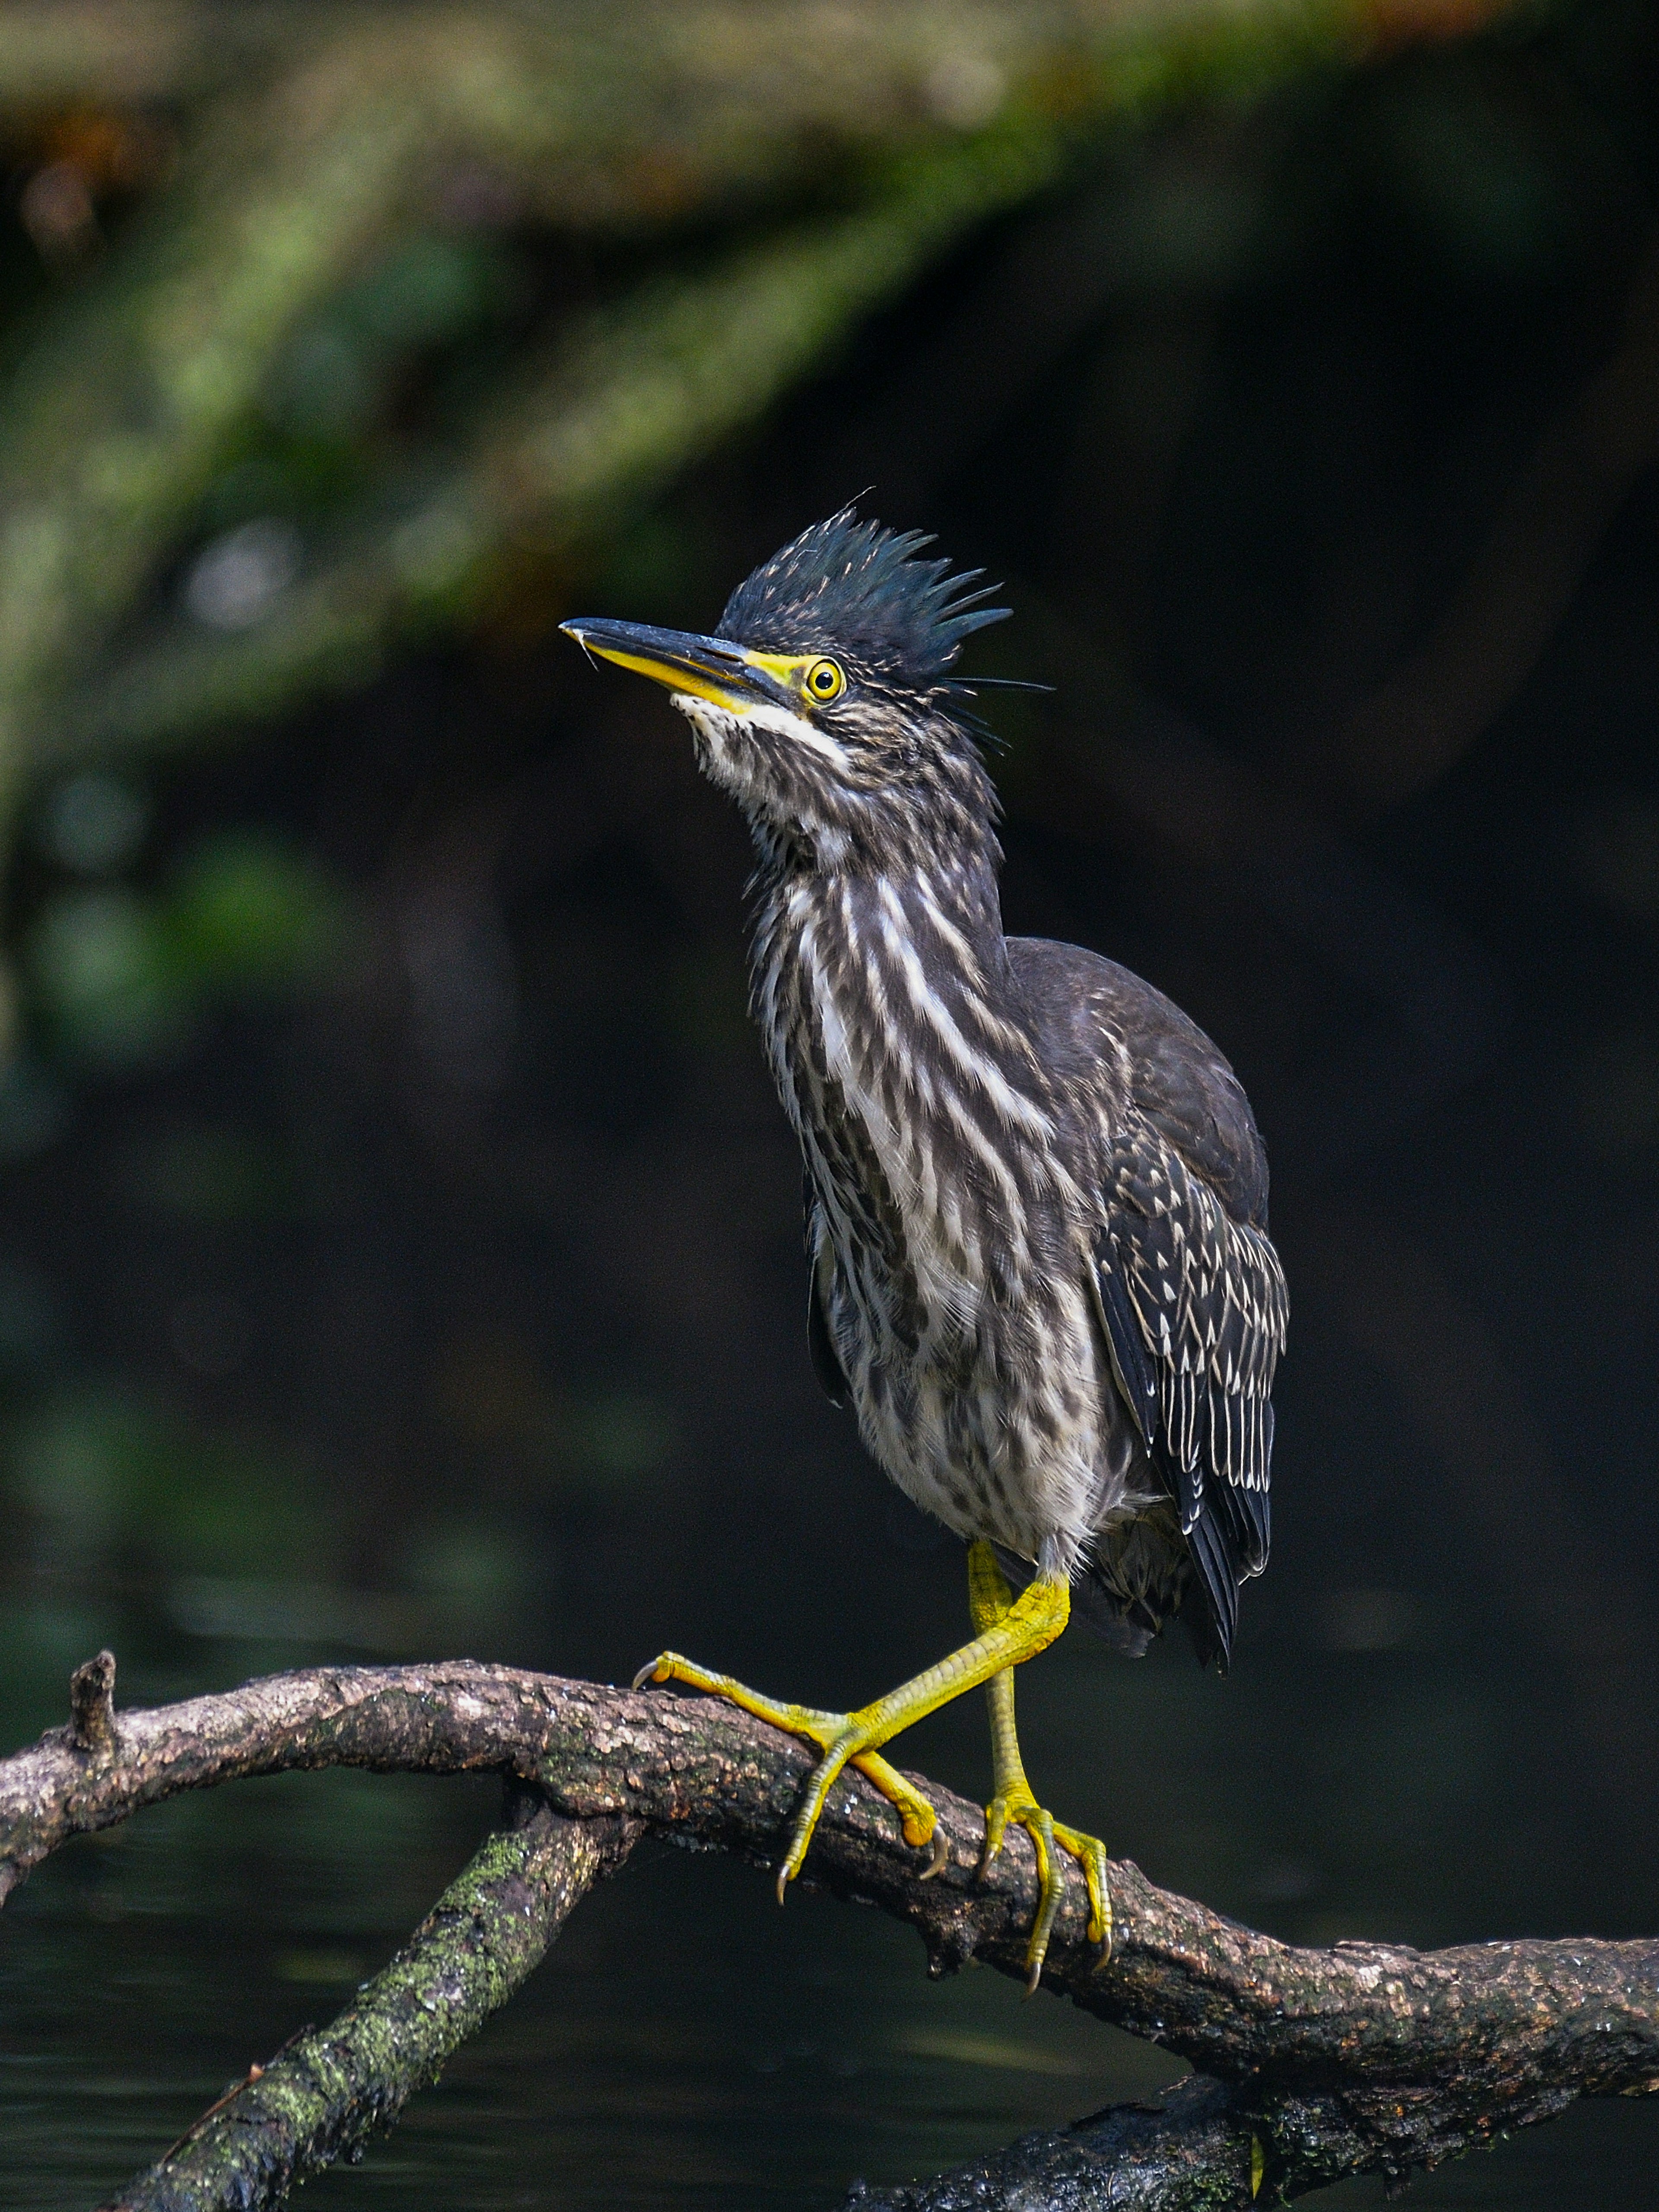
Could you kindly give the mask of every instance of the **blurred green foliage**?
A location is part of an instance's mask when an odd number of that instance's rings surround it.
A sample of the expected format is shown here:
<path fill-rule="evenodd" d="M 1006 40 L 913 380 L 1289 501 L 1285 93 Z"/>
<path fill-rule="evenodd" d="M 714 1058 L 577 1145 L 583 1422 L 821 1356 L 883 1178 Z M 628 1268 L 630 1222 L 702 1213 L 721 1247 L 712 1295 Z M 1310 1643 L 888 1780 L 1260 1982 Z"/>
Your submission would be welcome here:
<path fill-rule="evenodd" d="M 535 1596 L 549 1567 L 548 1552 L 507 1520 L 436 1510 L 414 1516 L 391 1552 L 389 1582 L 367 1589 L 353 1571 L 354 1504 L 321 1471 L 264 1437 L 221 1431 L 113 1383 L 53 1378 L 35 1389 L 10 1385 L 1 1495 L 13 1550 L 26 1558 L 45 1625 L 72 1599 L 81 1637 L 100 1640 L 92 1615 L 117 1603 L 156 1632 L 240 1645 L 414 1652 L 432 1643 L 508 1631 Z M 662 1449 L 660 1425 L 631 1403 L 595 1408 L 595 1433 L 579 1445 L 607 1473 L 635 1474 Z M 20 1621 L 18 1650 L 40 1638 Z"/>
<path fill-rule="evenodd" d="M 1174 100 L 1243 105 L 1292 76 L 1354 63 L 1384 37 L 1443 28 L 1432 3 L 1397 22 L 1365 0 L 1109 6 L 1090 0 L 969 8 L 915 0 L 824 11 L 778 0 L 734 18 L 701 6 L 609 10 L 578 0 L 526 6 L 132 7 L 116 40 L 96 9 L 0 8 L 0 121 L 26 158 L 21 213 L 46 282 L 15 276 L 11 364 L 0 394 L 0 778 L 15 794 L 44 762 L 211 735 L 319 685 L 356 684 L 410 626 L 487 619 L 536 548 L 535 575 L 591 562 L 668 479 L 767 406 L 966 232 L 1095 159 L 1103 141 Z M 1400 125 L 1426 194 L 1477 206 L 1494 252 L 1534 180 L 1498 118 L 1485 134 L 1421 116 Z M 1222 208 L 1176 228 L 1212 256 Z M 1462 0 L 1443 27 L 1466 31 L 1484 10 Z"/>
<path fill-rule="evenodd" d="M 301 988 L 321 978 L 341 953 L 346 933 L 342 892 L 317 866 L 270 838 L 242 830 L 204 839 L 187 852 L 168 884 L 161 911 L 178 968 L 202 991 L 230 994 L 277 992 Z"/>
<path fill-rule="evenodd" d="M 312 1572 L 329 1556 L 331 1516 L 317 1484 L 300 1469 L 205 1437 L 196 1427 L 110 1395 L 76 1393 L 49 1398 L 10 1439 L 15 1493 L 31 1515 L 44 1547 L 82 1560 L 99 1554 L 153 1564 L 173 1573 Z"/>
<path fill-rule="evenodd" d="M 194 1038 L 207 1012 L 218 1004 L 301 990 L 322 981 L 342 957 L 349 935 L 343 893 L 319 867 L 278 841 L 243 830 L 198 839 L 154 890 L 112 883 L 66 885 L 51 892 L 40 906 L 26 947 L 27 967 L 41 1024 L 52 1045 L 74 1064 L 111 1070 L 149 1066 L 176 1054 Z"/>
<path fill-rule="evenodd" d="M 208 1229 L 292 1219 L 303 1211 L 291 1164 L 263 1133 L 237 1122 L 173 1121 L 126 1143 L 118 1155 L 117 1195 L 144 1213 Z"/>

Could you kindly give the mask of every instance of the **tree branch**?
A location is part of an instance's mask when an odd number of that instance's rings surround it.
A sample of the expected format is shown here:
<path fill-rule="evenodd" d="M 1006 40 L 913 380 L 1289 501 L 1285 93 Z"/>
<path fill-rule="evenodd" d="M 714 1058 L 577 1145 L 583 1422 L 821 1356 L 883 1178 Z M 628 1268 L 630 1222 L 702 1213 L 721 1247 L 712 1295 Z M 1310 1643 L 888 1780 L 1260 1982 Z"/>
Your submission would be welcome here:
<path fill-rule="evenodd" d="M 1176 2084 L 1158 2105 L 1117 2106 L 1066 2129 L 1040 2131 L 928 2182 L 888 2190 L 854 2183 L 842 2212 L 1218 2212 L 1218 2207 L 1249 2204 L 1267 2178 L 1266 2153 L 1238 2091 L 1206 2075 L 1194 2075 Z"/>
<path fill-rule="evenodd" d="M 1659 2091 L 1659 1941 L 1493 1943 L 1425 1953 L 1367 1942 L 1297 1949 L 1157 1887 L 1127 1861 L 1111 1867 L 1118 1948 L 1103 1971 L 1086 1941 L 1084 1884 L 1071 1865 L 1045 1982 L 1091 2012 L 1180 2053 L 1225 2087 L 1220 2105 L 1185 2090 L 1149 2130 L 1127 2111 L 1002 2155 L 1054 2168 L 1097 2176 L 1097 2191 L 1021 2200 L 1105 2205 L 1106 2179 L 1133 2157 L 1146 2169 L 1146 2191 L 1111 2203 L 1182 2206 L 1202 2178 L 1206 2205 L 1247 2204 L 1263 2176 L 1290 2195 L 1351 2173 L 1434 2163 L 1589 2096 Z M 766 1861 L 775 1853 L 811 1760 L 805 1746 L 718 1701 L 655 1692 L 635 1693 L 466 1661 L 422 1666 L 303 1670 L 166 1708 L 112 1716 L 109 1741 L 90 1751 L 66 1728 L 0 1765 L 0 1895 L 72 1836 L 110 1826 L 165 1796 L 246 1776 L 334 1765 L 441 1773 L 493 1769 L 537 1790 L 566 1821 L 639 1822 L 671 1839 Z M 866 1898 L 918 1928 L 936 1973 L 975 1958 L 1018 1977 L 1037 1887 L 1029 1842 L 1015 1838 L 981 1881 L 981 1810 L 926 1782 L 949 1849 L 938 1880 L 922 1881 L 927 1855 L 904 1845 L 892 1808 L 850 1772 L 832 1791 L 808 1862 L 808 1877 L 841 1895 Z M 1014 2202 L 1012 2190 L 981 2175 L 979 2207 Z M 950 2195 L 870 2200 L 944 2207 Z"/>

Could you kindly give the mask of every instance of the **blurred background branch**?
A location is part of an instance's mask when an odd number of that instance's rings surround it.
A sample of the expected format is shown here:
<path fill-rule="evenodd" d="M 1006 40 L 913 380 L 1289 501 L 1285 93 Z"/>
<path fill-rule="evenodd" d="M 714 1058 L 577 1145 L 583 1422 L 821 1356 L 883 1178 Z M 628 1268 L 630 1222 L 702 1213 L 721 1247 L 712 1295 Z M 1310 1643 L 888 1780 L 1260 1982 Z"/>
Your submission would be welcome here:
<path fill-rule="evenodd" d="M 1362 812 L 1387 809 L 1440 779 L 1516 696 L 1556 630 L 1610 524 L 1659 453 L 1659 240 L 1656 236 L 1638 260 L 1618 343 L 1550 424 L 1507 492 L 1491 529 L 1425 645 L 1349 712 L 1329 749 L 1330 763 Z M 1316 750 L 1322 756 L 1328 742 L 1322 731 Z"/>
<path fill-rule="evenodd" d="M 22 322 L 0 410 L 0 779 L 15 793 L 41 763 L 118 744 L 167 742 L 277 707 L 319 684 L 361 684 L 391 638 L 415 625 L 473 621 L 529 570 L 550 624 L 575 549 L 614 533 L 644 498 L 818 365 L 861 319 L 965 233 L 1085 162 L 1100 134 L 1181 97 L 1248 102 L 1293 72 L 1356 63 L 1387 33 L 1467 27 L 1469 6 L 1393 21 L 1367 5 L 962 5 L 853 7 L 135 9 L 21 9 L 0 13 L 0 116 L 46 156 L 23 188 L 24 220 L 59 284 Z M 602 304 L 542 300 L 501 265 L 497 241 L 535 228 L 601 251 L 588 283 Z M 137 202 L 106 240 L 98 203 L 113 191 Z M 672 276 L 652 267 L 655 240 L 674 249 Z"/>

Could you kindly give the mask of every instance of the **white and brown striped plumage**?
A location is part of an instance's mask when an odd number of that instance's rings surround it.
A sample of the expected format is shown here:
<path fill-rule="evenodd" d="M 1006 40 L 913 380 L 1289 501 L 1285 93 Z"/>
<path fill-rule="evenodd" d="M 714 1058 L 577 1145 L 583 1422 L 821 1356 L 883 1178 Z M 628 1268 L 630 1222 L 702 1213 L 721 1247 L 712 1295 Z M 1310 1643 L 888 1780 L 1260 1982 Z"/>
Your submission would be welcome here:
<path fill-rule="evenodd" d="M 744 809 L 758 847 L 752 1002 L 805 1162 L 813 1352 L 827 1388 L 854 1407 L 866 1445 L 907 1495 L 963 1538 L 986 1537 L 1024 1577 L 1038 1566 L 1070 1574 L 1081 1609 L 1123 1649 L 1141 1650 L 1198 1577 L 1195 1642 L 1225 1663 L 1236 1626 L 1237 1583 L 1267 1562 L 1273 1375 L 1286 1327 L 1285 1283 L 1266 1229 L 1266 1162 L 1244 1094 L 1216 1048 L 1163 995 L 1115 964 L 1079 949 L 1003 935 L 994 799 L 951 666 L 965 632 L 998 617 L 902 539 L 842 514 L 806 532 L 734 592 L 714 640 L 774 655 L 832 654 L 847 681 L 833 703 L 680 696 L 704 772 Z"/>

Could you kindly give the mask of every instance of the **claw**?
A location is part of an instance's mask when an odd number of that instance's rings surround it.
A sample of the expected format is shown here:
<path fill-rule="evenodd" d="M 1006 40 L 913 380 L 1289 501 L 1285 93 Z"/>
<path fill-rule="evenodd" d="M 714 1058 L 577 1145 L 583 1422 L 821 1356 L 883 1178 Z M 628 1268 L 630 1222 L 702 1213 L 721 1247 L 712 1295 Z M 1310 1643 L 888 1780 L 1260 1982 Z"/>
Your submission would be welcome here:
<path fill-rule="evenodd" d="M 1008 1801 L 999 1796 L 986 1808 L 986 1834 L 975 1879 L 982 1880 L 990 1865 L 1000 1854 L 1005 1843 L 1006 1827 L 1010 1815 Z"/>
<path fill-rule="evenodd" d="M 918 1878 L 923 1881 L 931 1881 L 945 1869 L 949 1862 L 950 1850 L 948 1839 L 941 1827 L 936 1827 L 933 1840 L 930 1864 Z"/>
<path fill-rule="evenodd" d="M 1104 1848 L 1097 1839 L 1054 1822 L 1023 1784 L 994 1796 L 986 1809 L 986 1835 L 975 1877 L 981 1880 L 1002 1849 L 1010 1823 L 1022 1826 L 1031 1838 L 1039 1881 L 1039 1905 L 1028 1948 L 1026 1995 L 1036 1994 L 1065 1887 L 1055 1864 L 1056 1847 L 1079 1861 L 1085 1875 L 1090 1900 L 1089 1941 L 1105 1947 L 1095 1971 L 1107 1964 L 1111 1955 L 1112 1921 Z"/>
<path fill-rule="evenodd" d="M 1090 1942 L 1101 1947 L 1102 1954 L 1093 1966 L 1097 1972 L 1109 1963 L 1113 1954 L 1113 1919 L 1105 1850 L 1097 1838 L 1055 1825 L 1055 1840 L 1082 1865 L 1090 1899 L 1090 1917 L 1086 1932 Z"/>

